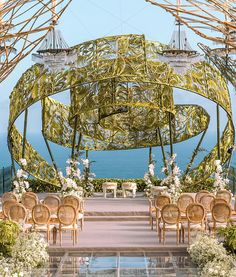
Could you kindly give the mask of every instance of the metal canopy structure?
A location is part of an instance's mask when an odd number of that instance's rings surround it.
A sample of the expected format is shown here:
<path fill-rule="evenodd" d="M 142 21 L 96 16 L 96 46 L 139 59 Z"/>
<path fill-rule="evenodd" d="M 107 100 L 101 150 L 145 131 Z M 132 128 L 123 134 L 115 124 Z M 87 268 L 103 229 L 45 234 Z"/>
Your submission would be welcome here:
<path fill-rule="evenodd" d="M 71 1 L 72 0 L 12 0 L 8 1 L 0 0 L 0 77 L 0 82 L 4 80 L 8 75 L 12 71 L 19 61 L 29 54 L 44 38 L 50 30 L 54 28 L 52 22 L 59 19 Z"/>
<path fill-rule="evenodd" d="M 25 157 L 28 163 L 25 169 L 32 175 L 41 180 L 58 186 L 57 169 L 53 156 L 47 143 L 53 165 L 51 165 L 41 157 L 27 140 L 25 127 L 23 135 L 16 129 L 15 122 L 19 115 L 40 100 L 42 104 L 42 130 L 45 141 L 49 140 L 64 146 L 72 148 L 72 153 L 79 149 L 94 150 L 116 150 L 158 146 L 162 147 L 163 159 L 165 161 L 165 152 L 164 145 L 170 145 L 170 152 L 173 152 L 173 144 L 180 142 L 201 134 L 199 142 L 184 173 L 190 175 L 196 185 L 210 176 L 215 169 L 214 162 L 219 157 L 224 164 L 230 157 L 228 150 L 234 142 L 234 130 L 230 98 L 225 80 L 219 71 L 208 63 L 203 61 L 192 64 L 185 74 L 178 74 L 167 63 L 160 61 L 159 57 L 164 46 L 157 42 L 147 41 L 143 35 L 128 35 L 122 36 L 107 37 L 82 43 L 70 49 L 76 56 L 76 61 L 60 72 L 50 72 L 41 65 L 35 65 L 24 73 L 11 94 L 9 125 L 9 148 L 15 161 L 19 162 L 20 158 Z M 217 143 L 197 166 L 192 166 L 207 130 L 210 118 L 206 111 L 201 107 L 194 105 L 178 105 L 174 103 L 173 88 L 180 88 L 187 93 L 194 93 L 214 102 L 226 112 L 228 120 L 222 135 L 217 131 Z M 71 101 L 70 106 L 66 106 L 48 97 L 70 89 L 71 95 Z M 27 117 L 23 126 L 27 127 Z"/>

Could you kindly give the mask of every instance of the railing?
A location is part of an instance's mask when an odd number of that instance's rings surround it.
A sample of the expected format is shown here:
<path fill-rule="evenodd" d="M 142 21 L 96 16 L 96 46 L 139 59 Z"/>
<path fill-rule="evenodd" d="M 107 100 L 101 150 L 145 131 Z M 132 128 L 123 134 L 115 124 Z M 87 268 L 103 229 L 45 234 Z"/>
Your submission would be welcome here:
<path fill-rule="evenodd" d="M 2 167 L 0 170 L 0 194 L 2 194 L 3 193 L 11 190 L 12 178 L 13 178 L 13 174 L 12 170 L 13 171 L 11 166 L 7 166 L 9 167 Z"/>

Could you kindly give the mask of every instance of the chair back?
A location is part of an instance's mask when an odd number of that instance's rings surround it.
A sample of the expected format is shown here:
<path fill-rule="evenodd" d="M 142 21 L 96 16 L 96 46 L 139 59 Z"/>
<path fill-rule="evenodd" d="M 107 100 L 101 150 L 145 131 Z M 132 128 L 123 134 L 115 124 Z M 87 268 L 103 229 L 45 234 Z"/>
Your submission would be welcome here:
<path fill-rule="evenodd" d="M 161 211 L 161 215 L 163 222 L 163 223 L 170 224 L 177 224 L 179 222 L 180 218 L 180 211 L 177 205 L 175 204 L 168 204 L 164 206 Z"/>
<path fill-rule="evenodd" d="M 200 199 L 203 195 L 211 193 L 210 192 L 206 190 L 202 190 L 198 192 L 197 192 L 195 196 L 195 202 L 198 203 L 200 202 Z"/>
<path fill-rule="evenodd" d="M 154 200 L 154 206 L 157 208 L 161 210 L 164 206 L 171 203 L 171 199 L 170 196 L 164 195 L 157 195 Z"/>
<path fill-rule="evenodd" d="M 9 219 L 20 224 L 24 224 L 26 222 L 27 216 L 27 211 L 25 207 L 21 204 L 19 203 L 15 203 L 17 204 L 14 204 L 10 207 L 8 215 Z"/>
<path fill-rule="evenodd" d="M 215 204 L 220 203 L 226 203 L 227 205 L 227 201 L 225 199 L 221 198 L 216 198 L 213 200 L 212 201 L 210 206 L 212 207 L 210 207 L 212 211 L 212 208 Z"/>
<path fill-rule="evenodd" d="M 177 205 L 180 210 L 180 212 L 181 212 L 185 213 L 186 211 L 186 207 L 187 209 L 188 205 L 194 203 L 194 200 L 192 196 L 188 194 L 183 193 L 185 194 L 181 194 L 177 201 Z"/>
<path fill-rule="evenodd" d="M 189 205 L 186 210 L 186 214 L 188 221 L 190 221 L 192 223 L 202 223 L 204 221 L 205 215 L 205 211 L 204 206 L 198 203 L 193 203 Z"/>
<path fill-rule="evenodd" d="M 12 192 L 5 192 L 2 196 L 2 203 L 3 203 L 7 200 L 12 200 L 12 199 L 17 201 L 17 196 Z"/>
<path fill-rule="evenodd" d="M 2 206 L 2 210 L 5 217 L 6 218 L 8 218 L 9 211 L 12 205 L 14 205 L 18 202 L 16 201 L 18 200 L 12 199 L 8 200 L 5 200 Z"/>
<path fill-rule="evenodd" d="M 231 200 L 232 196 L 230 191 L 226 190 L 221 190 L 216 193 L 216 198 L 227 200 L 226 201 L 229 205 L 231 202 Z"/>
<path fill-rule="evenodd" d="M 62 199 L 62 204 L 65 204 L 70 205 L 74 207 L 77 213 L 81 208 L 81 200 L 77 197 L 72 195 L 68 195 L 66 196 Z"/>
<path fill-rule="evenodd" d="M 216 203 L 212 208 L 212 216 L 213 220 L 220 223 L 224 223 L 229 221 L 231 214 L 231 208 L 228 204 L 224 203 Z"/>
<path fill-rule="evenodd" d="M 55 195 L 49 195 L 44 198 L 43 203 L 44 204 L 48 207 L 52 215 L 53 214 L 57 214 L 57 211 L 61 201 L 59 197 Z"/>
<path fill-rule="evenodd" d="M 202 204 L 206 212 L 207 213 L 211 212 L 211 205 L 212 201 L 216 198 L 215 197 L 213 194 L 209 193 L 209 194 L 202 195 L 202 197 L 200 199 L 199 203 Z"/>
<path fill-rule="evenodd" d="M 38 224 L 39 225 L 44 224 L 48 224 L 50 220 L 50 211 L 48 207 L 46 205 L 42 204 L 37 204 L 33 207 L 32 212 L 32 217 L 34 224 Z"/>
<path fill-rule="evenodd" d="M 22 195 L 22 199 L 21 202 L 24 206 L 27 209 L 31 211 L 32 211 L 33 208 L 38 202 L 36 198 L 34 196 L 27 193 L 25 193 Z"/>
<path fill-rule="evenodd" d="M 72 206 L 67 204 L 63 204 L 59 206 L 57 214 L 58 219 L 60 224 L 65 225 L 71 225 L 76 223 L 76 219 L 77 215 L 76 209 Z"/>
<path fill-rule="evenodd" d="M 37 201 L 38 203 L 39 201 L 38 197 L 36 193 L 32 192 L 28 191 L 30 192 L 26 192 L 23 194 L 28 195 L 34 197 Z"/>

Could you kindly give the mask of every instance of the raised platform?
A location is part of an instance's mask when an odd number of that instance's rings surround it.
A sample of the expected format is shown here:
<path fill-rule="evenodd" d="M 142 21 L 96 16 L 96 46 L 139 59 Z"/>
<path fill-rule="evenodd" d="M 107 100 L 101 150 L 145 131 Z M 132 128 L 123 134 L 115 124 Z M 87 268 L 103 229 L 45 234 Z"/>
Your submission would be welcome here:
<path fill-rule="evenodd" d="M 156 230 L 151 230 L 149 223 L 148 211 L 149 207 L 147 198 L 142 197 L 132 198 L 108 198 L 96 197 L 85 200 L 85 223 L 83 231 L 79 231 L 79 237 L 78 244 L 73 247 L 69 232 L 68 233 L 63 234 L 63 243 L 61 248 L 58 241 L 56 245 L 50 245 L 50 251 L 54 252 L 81 251 L 170 251 L 186 251 L 187 244 L 176 244 L 175 236 L 175 232 L 168 232 L 165 245 L 159 243 Z"/>

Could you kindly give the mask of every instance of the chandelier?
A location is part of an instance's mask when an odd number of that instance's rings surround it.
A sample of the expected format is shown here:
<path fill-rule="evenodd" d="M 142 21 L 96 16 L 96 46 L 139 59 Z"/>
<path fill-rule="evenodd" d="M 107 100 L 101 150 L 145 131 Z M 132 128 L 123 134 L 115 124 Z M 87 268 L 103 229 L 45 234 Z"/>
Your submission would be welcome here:
<path fill-rule="evenodd" d="M 53 28 L 48 34 L 40 47 L 37 51 L 37 54 L 33 54 L 32 57 L 33 61 L 40 64 L 43 64 L 45 68 L 52 72 L 57 72 L 66 68 L 66 66 L 74 61 L 74 56 L 66 42 L 63 37 L 60 30 Z"/>
<path fill-rule="evenodd" d="M 53 17 L 51 25 L 53 26 L 52 30 L 48 33 L 46 37 L 43 41 L 40 47 L 37 51 L 37 53 L 32 54 L 32 60 L 37 63 L 44 65 L 45 69 L 46 69 L 53 73 L 58 72 L 66 68 L 70 64 L 74 62 L 76 58 L 73 52 L 64 39 L 60 30 L 56 29 L 56 27 L 58 20 L 55 9 L 56 5 L 56 1 L 53 1 L 52 13 Z"/>
<path fill-rule="evenodd" d="M 185 74 L 192 64 L 198 62 L 202 60 L 202 56 L 196 51 L 192 49 L 188 41 L 187 36 L 185 30 L 181 29 L 182 23 L 181 25 L 180 21 L 176 20 L 176 28 L 173 33 L 170 41 L 167 48 L 163 49 L 163 50 L 160 56 L 160 60 L 167 63 L 172 67 L 173 67 L 176 73 L 181 74 Z"/>

